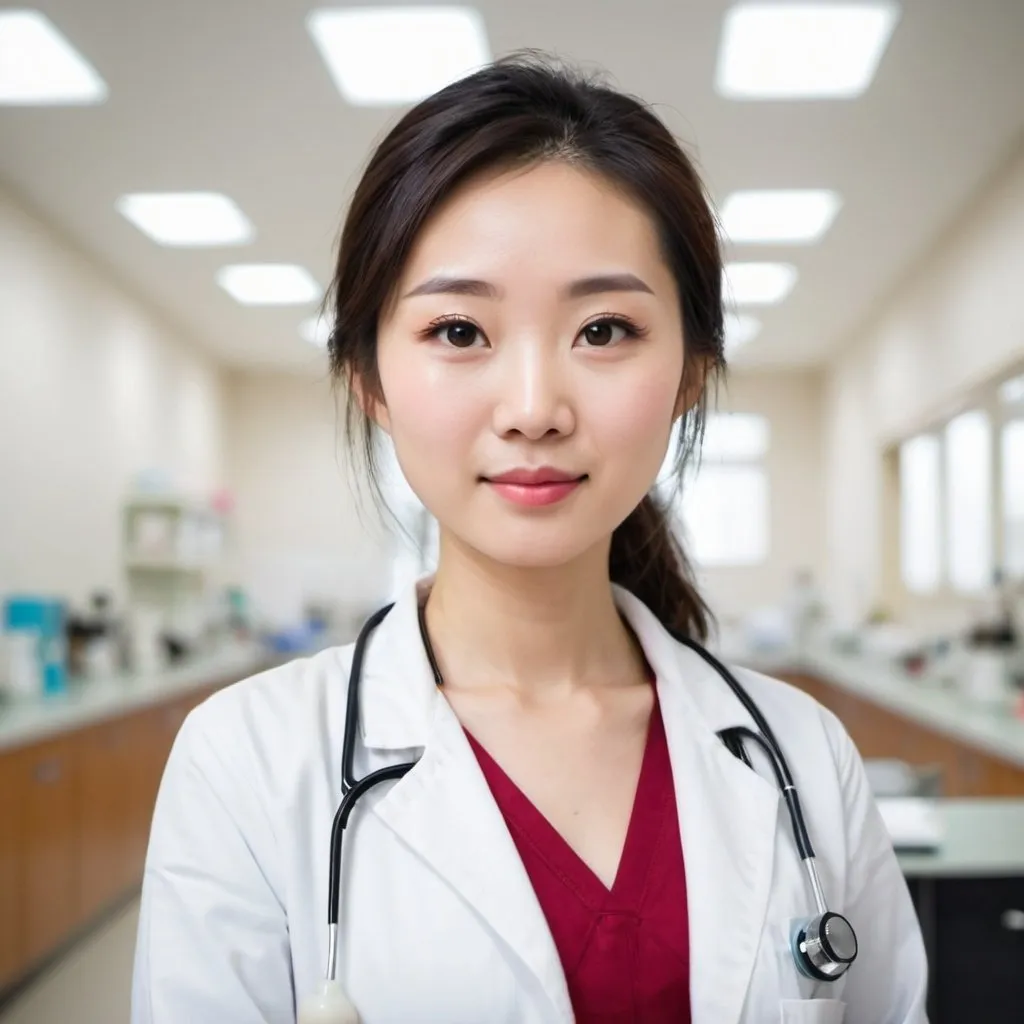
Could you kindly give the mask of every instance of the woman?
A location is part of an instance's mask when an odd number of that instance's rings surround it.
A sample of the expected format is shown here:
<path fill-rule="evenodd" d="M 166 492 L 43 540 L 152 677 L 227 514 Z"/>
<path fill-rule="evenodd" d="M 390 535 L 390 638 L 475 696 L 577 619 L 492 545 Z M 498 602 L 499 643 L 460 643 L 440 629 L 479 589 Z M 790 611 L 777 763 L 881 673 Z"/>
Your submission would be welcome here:
<path fill-rule="evenodd" d="M 356 779 L 385 766 L 417 761 L 412 771 L 365 794 L 345 831 L 336 986 L 316 1003 L 329 953 L 324 917 L 353 648 L 334 649 L 219 692 L 187 719 L 170 758 L 156 810 L 144 886 L 134 993 L 135 1024 L 292 1022 L 305 996 L 315 997 L 304 1019 L 338 1020 L 341 987 L 365 1024 L 540 1024 L 544 1022 L 840 1022 L 874 1024 L 924 1021 L 925 959 L 912 905 L 850 739 L 836 720 L 802 693 L 747 671 L 736 673 L 788 753 L 816 846 L 823 896 L 861 935 L 858 961 L 837 981 L 816 980 L 797 970 L 789 932 L 815 908 L 780 791 L 758 750 L 727 749 L 717 732 L 754 722 L 710 664 L 671 634 L 705 639 L 710 617 L 650 493 L 674 430 L 682 432 L 681 461 L 693 454 L 709 386 L 723 368 L 720 258 L 714 219 L 694 169 L 659 120 L 639 102 L 528 57 L 500 62 L 430 97 L 405 116 L 377 149 L 355 194 L 343 233 L 333 286 L 332 369 L 350 394 L 349 425 L 372 464 L 374 431 L 390 434 L 407 481 L 441 526 L 438 572 L 406 592 L 366 639 L 353 735 Z"/>

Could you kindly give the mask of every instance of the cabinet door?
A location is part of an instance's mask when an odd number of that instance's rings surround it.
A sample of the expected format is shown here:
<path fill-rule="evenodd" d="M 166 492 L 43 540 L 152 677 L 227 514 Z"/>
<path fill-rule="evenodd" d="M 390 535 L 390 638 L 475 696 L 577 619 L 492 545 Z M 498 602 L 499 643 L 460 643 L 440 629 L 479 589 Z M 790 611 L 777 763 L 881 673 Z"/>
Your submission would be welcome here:
<path fill-rule="evenodd" d="M 963 880 L 953 879 L 937 882 L 936 928 L 937 940 L 931 972 L 937 1024 L 1020 1024 L 1024 996 L 1024 879 L 1017 878 Z"/>
<path fill-rule="evenodd" d="M 142 741 L 141 746 L 136 752 L 135 787 L 133 801 L 133 857 L 138 866 L 140 873 L 144 862 L 154 807 L 165 766 L 176 736 L 188 712 L 187 701 L 175 701 L 146 712 L 145 723 L 136 733 L 136 737 Z"/>
<path fill-rule="evenodd" d="M 13 980 L 23 967 L 24 959 L 23 939 L 24 926 L 21 875 L 23 862 L 22 849 L 22 816 L 24 789 L 16 753 L 0 754 L 0 989 Z"/>
<path fill-rule="evenodd" d="M 77 847 L 73 740 L 63 738 L 27 747 L 21 758 L 20 784 L 25 787 L 24 821 L 24 938 L 26 962 L 31 964 L 54 951 L 80 923 L 76 865 Z"/>
<path fill-rule="evenodd" d="M 78 886 L 81 918 L 86 921 L 104 910 L 136 880 L 132 877 L 130 841 L 130 804 L 133 766 L 131 762 L 131 738 L 135 715 L 84 730 L 77 738 L 78 750 L 76 779 L 79 822 Z"/>

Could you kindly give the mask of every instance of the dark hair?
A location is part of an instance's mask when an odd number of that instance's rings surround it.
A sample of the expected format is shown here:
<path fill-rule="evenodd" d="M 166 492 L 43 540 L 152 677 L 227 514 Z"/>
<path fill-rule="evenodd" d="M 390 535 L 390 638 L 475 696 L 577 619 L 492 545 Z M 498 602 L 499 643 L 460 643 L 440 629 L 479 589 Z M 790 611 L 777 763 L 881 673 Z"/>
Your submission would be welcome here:
<path fill-rule="evenodd" d="M 678 285 L 687 356 L 684 373 L 703 375 L 705 385 L 724 371 L 721 262 L 715 218 L 698 174 L 668 129 L 645 104 L 533 53 L 507 57 L 437 92 L 406 113 L 375 150 L 354 194 L 340 239 L 336 269 L 327 300 L 327 318 L 333 323 L 329 351 L 332 375 L 349 386 L 346 422 L 350 444 L 361 431 L 363 455 L 374 483 L 374 429 L 355 393 L 356 381 L 369 399 L 382 400 L 376 353 L 378 321 L 392 298 L 410 250 L 426 220 L 459 185 L 480 172 L 522 167 L 543 160 L 565 160 L 600 174 L 642 203 L 654 220 L 666 261 Z M 669 527 L 666 511 L 652 492 L 612 534 L 610 578 L 640 598 L 668 628 L 705 640 L 712 616 L 696 587 L 688 560 Z M 683 469 L 702 439 L 707 400 L 707 386 L 696 404 L 682 419 L 675 470 L 677 486 L 681 486 Z"/>

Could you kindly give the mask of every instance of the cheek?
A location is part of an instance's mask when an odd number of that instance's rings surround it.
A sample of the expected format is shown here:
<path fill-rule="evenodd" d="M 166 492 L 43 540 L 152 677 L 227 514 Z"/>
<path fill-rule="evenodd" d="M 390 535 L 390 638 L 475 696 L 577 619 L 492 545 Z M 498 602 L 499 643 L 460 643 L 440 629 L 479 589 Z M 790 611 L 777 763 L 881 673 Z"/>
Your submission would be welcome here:
<path fill-rule="evenodd" d="M 600 445 L 607 457 L 629 461 L 641 475 L 660 468 L 667 445 L 679 388 L 678 373 L 674 367 L 665 366 L 662 372 L 644 374 L 629 382 L 628 386 L 619 385 L 596 397 L 593 409 L 595 430 L 600 438 Z"/>
<path fill-rule="evenodd" d="M 416 358 L 415 354 L 407 354 L 405 358 L 391 360 L 382 355 L 380 362 L 381 381 L 387 408 L 387 426 L 409 477 L 437 470 L 450 463 L 450 456 L 463 448 L 476 433 L 478 416 L 472 400 L 473 389 L 458 386 L 444 367 Z"/>

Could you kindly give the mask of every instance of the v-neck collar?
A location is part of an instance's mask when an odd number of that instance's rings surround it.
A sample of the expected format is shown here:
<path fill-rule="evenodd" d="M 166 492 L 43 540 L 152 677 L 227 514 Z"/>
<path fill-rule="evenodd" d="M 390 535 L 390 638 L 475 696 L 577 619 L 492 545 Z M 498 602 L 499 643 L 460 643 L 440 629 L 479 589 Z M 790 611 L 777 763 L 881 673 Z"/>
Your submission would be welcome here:
<path fill-rule="evenodd" d="M 509 824 L 518 833 L 517 840 L 525 840 L 588 909 L 605 913 L 639 913 L 644 898 L 646 884 L 657 843 L 652 838 L 660 839 L 666 819 L 665 808 L 672 795 L 671 789 L 659 785 L 659 775 L 669 775 L 667 739 L 658 701 L 655 695 L 637 785 L 620 859 L 611 889 L 604 883 L 478 741 L 467 731 L 467 736 L 494 796 Z"/>

